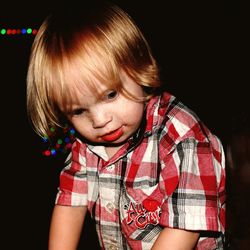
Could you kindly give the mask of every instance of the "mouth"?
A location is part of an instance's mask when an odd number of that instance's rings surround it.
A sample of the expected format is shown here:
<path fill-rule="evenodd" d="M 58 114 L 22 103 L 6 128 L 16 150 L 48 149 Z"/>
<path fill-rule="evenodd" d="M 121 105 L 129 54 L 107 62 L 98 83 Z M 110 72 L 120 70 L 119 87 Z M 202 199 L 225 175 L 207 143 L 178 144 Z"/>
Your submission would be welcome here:
<path fill-rule="evenodd" d="M 105 135 L 101 137 L 104 141 L 109 142 L 115 141 L 119 139 L 123 134 L 124 132 L 122 127 L 119 128 L 115 130 L 110 132 L 111 133 L 105 134 Z"/>

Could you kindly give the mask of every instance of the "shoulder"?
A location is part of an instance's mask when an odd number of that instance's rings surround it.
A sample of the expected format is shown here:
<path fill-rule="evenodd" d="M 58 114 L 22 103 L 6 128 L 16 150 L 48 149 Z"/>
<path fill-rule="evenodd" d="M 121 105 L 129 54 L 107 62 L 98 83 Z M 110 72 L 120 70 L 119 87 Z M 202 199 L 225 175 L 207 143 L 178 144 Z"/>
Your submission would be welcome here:
<path fill-rule="evenodd" d="M 203 155 L 204 154 L 209 154 L 214 155 L 218 162 L 223 162 L 224 153 L 221 141 L 217 136 L 213 134 L 209 128 L 201 121 L 196 113 L 185 105 L 174 96 L 168 97 L 169 94 L 164 94 L 161 98 L 160 104 L 161 102 L 165 105 L 158 105 L 160 110 L 160 106 L 165 107 L 163 112 L 161 111 L 163 117 L 162 118 L 157 130 L 159 141 L 160 149 L 165 153 L 175 150 L 180 151 L 179 148 L 191 150 L 197 154 Z M 167 96 L 167 99 L 164 97 Z M 167 102 L 164 100 L 168 100 Z"/>
<path fill-rule="evenodd" d="M 71 149 L 70 157 L 73 159 L 71 160 L 80 161 L 80 159 L 86 158 L 87 150 L 87 145 L 80 140 L 81 139 L 76 138 L 76 139 L 73 143 Z"/>
<path fill-rule="evenodd" d="M 200 141 L 204 141 L 207 139 L 207 135 L 203 128 L 204 126 L 202 122 L 194 111 L 189 108 L 180 101 L 174 96 L 168 93 L 164 92 L 160 98 L 158 109 L 158 116 L 162 118 L 157 121 L 159 121 L 158 128 L 159 138 L 162 138 L 163 136 L 167 136 L 176 144 L 182 140 L 184 140 L 188 138 L 192 138 L 196 139 Z"/>

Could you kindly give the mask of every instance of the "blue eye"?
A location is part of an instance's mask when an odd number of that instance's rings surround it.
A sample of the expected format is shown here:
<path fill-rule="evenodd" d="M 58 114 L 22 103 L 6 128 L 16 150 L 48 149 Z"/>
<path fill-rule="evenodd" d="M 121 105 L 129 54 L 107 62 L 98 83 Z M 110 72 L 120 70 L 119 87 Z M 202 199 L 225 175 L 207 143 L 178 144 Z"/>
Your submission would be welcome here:
<path fill-rule="evenodd" d="M 108 100 L 111 100 L 116 98 L 118 94 L 119 93 L 115 90 L 110 90 L 112 91 L 109 91 L 106 97 Z"/>
<path fill-rule="evenodd" d="M 73 115 L 77 116 L 83 114 L 85 111 L 85 109 L 81 108 L 79 108 L 74 110 L 70 113 Z"/>

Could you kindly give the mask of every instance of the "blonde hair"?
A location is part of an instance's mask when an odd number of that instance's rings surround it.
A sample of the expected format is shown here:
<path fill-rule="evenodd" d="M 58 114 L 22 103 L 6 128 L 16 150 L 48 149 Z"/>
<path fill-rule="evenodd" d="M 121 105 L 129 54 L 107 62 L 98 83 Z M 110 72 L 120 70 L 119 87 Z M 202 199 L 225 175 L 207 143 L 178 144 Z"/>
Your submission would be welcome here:
<path fill-rule="evenodd" d="M 104 4 L 97 8 L 79 8 L 63 10 L 59 10 L 49 15 L 44 21 L 39 29 L 32 46 L 27 77 L 27 110 L 33 126 L 36 132 L 41 136 L 46 136 L 51 126 L 62 126 L 61 118 L 62 114 L 59 107 L 70 101 L 74 98 L 74 94 L 72 90 L 72 75 L 74 79 L 75 86 L 79 86 L 83 83 L 91 88 L 94 87 L 94 79 L 109 86 L 122 88 L 119 76 L 121 69 L 137 83 L 147 89 L 156 89 L 160 86 L 158 67 L 148 44 L 143 35 L 129 15 L 116 5 L 108 4 Z"/>

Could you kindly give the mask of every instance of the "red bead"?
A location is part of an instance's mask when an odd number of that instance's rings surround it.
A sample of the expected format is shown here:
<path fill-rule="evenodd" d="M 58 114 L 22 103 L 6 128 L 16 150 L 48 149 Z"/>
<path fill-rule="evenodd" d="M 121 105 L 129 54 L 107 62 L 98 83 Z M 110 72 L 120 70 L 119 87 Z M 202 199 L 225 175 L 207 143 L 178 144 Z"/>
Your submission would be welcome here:
<path fill-rule="evenodd" d="M 143 202 L 143 206 L 147 211 L 152 212 L 156 211 L 157 209 L 160 205 L 160 203 L 158 201 L 150 199 L 145 199 Z"/>

